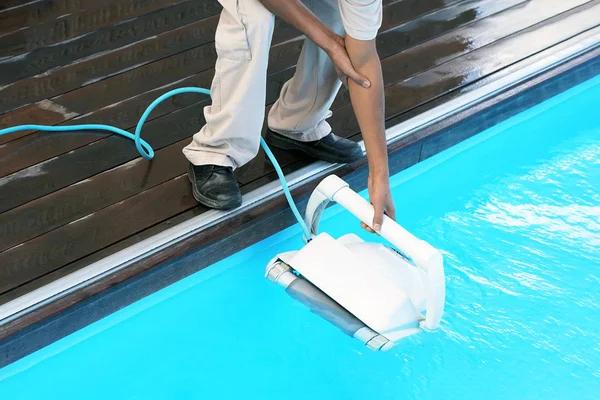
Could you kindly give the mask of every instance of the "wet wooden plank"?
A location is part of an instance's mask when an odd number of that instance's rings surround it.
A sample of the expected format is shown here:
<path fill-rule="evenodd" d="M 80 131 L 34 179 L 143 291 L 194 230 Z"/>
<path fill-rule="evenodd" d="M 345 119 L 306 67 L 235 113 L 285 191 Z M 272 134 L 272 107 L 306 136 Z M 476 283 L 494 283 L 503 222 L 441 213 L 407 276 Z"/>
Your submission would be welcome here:
<path fill-rule="evenodd" d="M 394 27 L 386 31 L 384 35 L 380 35 L 378 42 L 378 51 L 381 58 L 385 58 L 398 52 L 396 48 L 400 47 L 404 49 L 408 48 L 465 25 L 528 1 L 529 0 L 506 0 L 501 2 L 492 0 L 466 0 L 430 13 L 422 17 Z"/>
<path fill-rule="evenodd" d="M 211 42 L 108 78 L 52 98 L 0 115 L 0 129 L 12 126 L 28 124 L 35 124 L 56 125 L 67 121 L 73 118 L 119 102 L 165 85 L 174 84 L 179 80 L 194 74 L 203 72 L 207 63 L 213 66 L 216 59 L 215 44 Z M 272 71 L 292 65 L 299 54 L 303 39 L 294 28 L 276 19 L 276 29 L 274 35 L 272 51 L 279 54 L 270 57 L 269 71 Z M 27 135 L 33 132 L 18 132 L 8 135 L 0 136 L 0 145 Z M 47 117 L 49 107 L 61 111 L 53 113 L 53 118 Z"/>
<path fill-rule="evenodd" d="M 178 87 L 191 86 L 210 87 L 214 73 L 212 66 L 216 57 L 214 46 L 210 45 L 192 53 L 193 63 L 185 56 L 159 67 L 153 65 L 147 72 L 145 67 L 103 81 L 85 88 L 75 97 L 70 93 L 51 100 L 53 104 L 79 117 L 57 124 L 66 125 L 103 122 L 102 123 L 132 130 L 147 106 L 160 95 Z M 0 167 L 0 176 L 5 176 L 48 159 L 101 139 L 109 135 L 79 133 L 75 134 L 50 134 L 43 132 L 38 132 L 18 140 L 13 140 L 0 147 L 0 157 L 4 160 Z M 273 47 L 271 53 L 272 67 L 284 67 L 296 61 L 301 49 L 302 41 L 289 41 Z M 198 103 L 207 105 L 203 95 L 181 95 L 163 102 L 151 115 L 151 120 L 183 107 Z M 91 107 L 96 107 L 101 102 L 109 105 L 81 116 Z M 91 100 L 92 106 L 78 101 L 82 96 Z M 270 83 L 267 87 L 271 88 L 276 84 L 279 89 L 284 82 Z M 190 72 L 204 69 L 205 71 L 189 76 Z M 138 96 L 136 89 L 143 93 Z M 269 93 L 275 92 L 270 88 Z"/>
<path fill-rule="evenodd" d="M 189 139 L 185 138 L 156 152 L 154 160 L 150 163 L 140 158 L 102 173 L 4 213 L 0 214 L 0 252 L 62 226 L 163 182 L 186 173 L 187 161 L 180 151 L 189 143 Z M 256 163 L 269 163 L 262 151 L 252 163 L 236 171 L 241 182 L 245 182 L 248 176 L 254 179 Z M 274 154 L 288 173 L 287 165 L 295 161 L 295 156 L 273 148 Z"/>
<path fill-rule="evenodd" d="M 193 12 L 194 8 L 203 8 L 202 4 L 212 4 L 201 0 L 130 0 L 124 1 L 111 2 L 78 12 L 66 14 L 55 19 L 4 35 L 0 37 L 0 57 L 9 57 L 19 55 L 46 46 L 51 46 L 80 36 L 96 30 L 150 13 L 180 2 L 190 4 L 186 11 Z M 171 10 L 176 13 L 182 11 Z"/>
<path fill-rule="evenodd" d="M 54 45 L 41 47 L 20 56 L 0 61 L 0 86 L 40 74 L 52 69 L 70 64 L 75 61 L 113 49 L 122 47 L 166 32 L 212 16 L 218 15 L 221 10 L 219 3 L 215 1 L 188 1 L 169 7 L 160 9 L 160 3 L 170 4 L 177 3 L 172 0 L 163 0 L 155 5 L 158 11 L 100 29 Z M 4 39 L 0 37 L 0 45 Z"/>
<path fill-rule="evenodd" d="M 189 140 L 183 140 L 157 152 L 154 159 L 151 163 L 139 158 L 37 200 L 31 202 L 0 215 L 0 252 L 44 234 L 83 217 L 171 179 L 178 177 L 186 171 L 187 161 L 181 152 L 184 146 L 188 144 Z"/>
<path fill-rule="evenodd" d="M 90 248 L 99 249 L 172 216 L 182 207 L 190 208 L 197 204 L 192 195 L 187 177 L 183 176 L 172 180 L 79 220 L 55 230 L 51 235 L 42 236 L 32 240 L 25 246 L 18 246 L 2 253 L 2 263 L 0 263 L 0 294 L 61 267 L 67 262 L 72 262 L 88 254 Z M 123 221 L 116 226 L 114 221 Z"/>
<path fill-rule="evenodd" d="M 548 0 L 544 1 L 529 1 L 490 16 L 426 42 L 421 45 L 393 55 L 387 59 L 383 70 L 387 86 L 405 79 L 419 72 L 444 63 L 470 52 L 488 45 L 509 35 L 523 30 L 589 2 L 591 0 Z M 418 60 L 418 63 L 411 63 L 410 60 Z"/>
<path fill-rule="evenodd" d="M 139 156 L 129 140 L 116 136 L 111 136 L 102 140 L 92 143 L 77 151 L 67 153 L 58 159 L 52 159 L 16 173 L 0 179 L 0 208 L 3 212 L 22 204 L 24 198 L 34 199 L 80 181 L 101 172 L 132 160 Z M 189 137 L 199 130 L 202 124 L 202 115 L 200 107 L 191 106 L 149 122 L 146 126 L 144 133 L 145 139 L 156 149 L 160 149 L 168 145 Z"/>
<path fill-rule="evenodd" d="M 465 1 L 429 14 L 417 20 L 413 20 L 407 23 L 394 28 L 379 37 L 377 44 L 378 52 L 381 58 L 385 59 L 402 53 L 421 44 L 433 41 L 440 36 L 454 31 L 508 10 L 518 10 L 520 6 L 526 5 L 528 1 L 514 0 L 500 2 L 492 0 L 485 1 Z M 336 99 L 335 108 L 349 102 L 349 91 L 343 87 Z M 502 29 L 502 33 L 508 31 L 514 32 L 518 30 L 512 29 L 512 24 Z M 411 60 L 412 65 L 421 66 L 421 59 Z M 464 41 L 468 41 L 468 36 Z M 392 66 L 391 61 L 388 65 Z M 388 68 L 394 69 L 394 66 Z"/>
<path fill-rule="evenodd" d="M 0 26 L 0 35 L 4 34 L 35 25 L 63 15 L 85 10 L 112 2 L 117 0 L 61 0 L 49 1 L 41 1 L 25 2 L 24 6 L 11 8 L 10 10 L 0 11 L 0 19 L 2 23 Z"/>
<path fill-rule="evenodd" d="M 28 3 L 35 2 L 37 3 L 44 0 L 31 1 L 33 0 L 3 0 L 0 4 L 0 12 L 3 12 L 14 7 L 16 7 L 24 5 Z"/>
<path fill-rule="evenodd" d="M 600 0 L 594 0 L 561 15 L 552 18 L 507 38 L 484 47 L 386 88 L 386 119 L 391 119 L 418 106 L 473 83 L 482 78 L 498 71 L 554 45 L 599 25 Z M 338 109 L 337 116 L 332 125 L 337 133 L 349 138 L 359 133 L 358 125 L 352 114 L 351 105 Z"/>
<path fill-rule="evenodd" d="M 218 15 L 192 24 L 169 31 L 156 37 L 151 37 L 131 45 L 107 52 L 41 75 L 7 85 L 2 89 L 3 95 L 0 99 L 0 114 L 34 102 L 52 97 L 127 71 L 149 63 L 213 41 Z"/>
<path fill-rule="evenodd" d="M 407 48 L 386 58 L 382 63 L 382 67 L 386 87 L 410 77 L 420 72 L 442 64 L 460 56 L 489 44 L 579 6 L 587 3 L 591 0 L 533 0 L 535 1 L 520 2 L 499 12 L 495 12 L 485 18 L 478 18 L 471 23 L 426 41 L 419 45 Z M 341 89 L 332 107 L 333 110 L 350 103 L 349 92 L 345 89 Z M 477 10 L 478 14 L 483 11 Z"/>

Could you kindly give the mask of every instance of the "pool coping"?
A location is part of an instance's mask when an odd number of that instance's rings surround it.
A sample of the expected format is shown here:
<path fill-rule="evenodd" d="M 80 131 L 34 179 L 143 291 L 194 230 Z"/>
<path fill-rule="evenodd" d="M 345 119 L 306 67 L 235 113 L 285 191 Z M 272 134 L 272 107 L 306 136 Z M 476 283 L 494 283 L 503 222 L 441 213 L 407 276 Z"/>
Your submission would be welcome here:
<path fill-rule="evenodd" d="M 65 312 L 73 317 L 79 309 L 92 306 L 106 290 L 121 291 L 134 278 L 139 282 L 150 278 L 151 272 L 155 269 L 154 279 L 169 268 L 158 268 L 166 262 L 172 263 L 168 278 L 152 285 L 146 285 L 146 289 L 156 290 L 208 266 L 294 223 L 279 186 L 279 181 L 275 181 L 247 194 L 240 209 L 228 212 L 210 211 L 176 226 L 5 304 L 0 307 L 0 350 L 13 348 L 7 359 L 0 359 L 0 367 L 17 359 L 81 327 L 89 317 L 70 325 L 71 329 L 62 329 L 44 340 L 31 339 L 48 328 L 40 325 L 50 318 L 50 325 Z M 595 28 L 538 54 L 516 65 L 515 71 L 490 82 L 397 125 L 390 127 L 387 131 L 391 173 L 396 173 L 433 155 L 485 129 L 480 123 L 475 130 L 457 128 L 460 124 L 495 106 L 553 78 L 600 58 L 600 28 Z M 319 162 L 288 175 L 293 194 L 302 206 L 320 178 L 332 172 L 344 177 L 357 191 L 365 187 L 365 159 L 353 165 L 335 165 Z M 120 308 L 148 294 L 137 291 L 137 296 L 131 296 L 114 307 Z M 190 262 L 190 255 L 204 254 L 202 263 Z M 30 342 L 27 350 L 22 346 L 11 346 L 9 341 Z M 224 242 L 237 242 L 226 251 L 222 251 Z M 233 223 L 239 230 L 231 233 L 226 227 Z M 450 135 L 455 128 L 454 140 L 442 140 Z M 424 147 L 427 142 L 429 146 L 425 152 Z M 260 235 L 251 232 L 261 230 Z M 488 124 L 497 124 L 489 119 Z M 96 320 L 102 317 L 94 314 Z M 38 329 L 38 334 L 30 335 Z"/>

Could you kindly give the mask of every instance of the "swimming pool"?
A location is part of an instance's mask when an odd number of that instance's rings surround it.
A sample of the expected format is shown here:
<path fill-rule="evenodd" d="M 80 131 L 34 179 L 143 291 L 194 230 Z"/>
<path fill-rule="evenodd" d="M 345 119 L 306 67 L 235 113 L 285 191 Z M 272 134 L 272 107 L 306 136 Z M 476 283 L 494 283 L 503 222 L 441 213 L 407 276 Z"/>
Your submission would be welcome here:
<path fill-rule="evenodd" d="M 600 77 L 593 78 L 393 177 L 393 193 L 401 225 L 444 252 L 447 281 L 447 305 L 442 331 L 412 336 L 387 353 L 372 353 L 309 311 L 263 277 L 265 265 L 274 254 L 302 246 L 299 227 L 289 228 L 215 265 L 178 282 L 0 370 L 0 399 L 95 399 L 248 398 L 277 399 L 593 399 L 600 391 L 600 127 L 597 108 L 600 97 Z M 320 227 L 335 236 L 352 231 L 364 236 L 355 220 L 336 206 L 327 210 Z"/>

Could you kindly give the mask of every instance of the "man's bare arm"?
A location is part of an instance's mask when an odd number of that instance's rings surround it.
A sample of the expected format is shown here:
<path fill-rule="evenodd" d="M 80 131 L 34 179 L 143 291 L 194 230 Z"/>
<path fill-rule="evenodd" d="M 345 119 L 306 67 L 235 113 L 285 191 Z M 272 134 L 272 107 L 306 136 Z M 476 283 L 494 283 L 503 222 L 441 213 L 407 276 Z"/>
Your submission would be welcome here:
<path fill-rule="evenodd" d="M 271 12 L 293 26 L 304 34 L 314 42 L 327 53 L 334 63 L 339 76 L 345 83 L 346 77 L 358 84 L 364 87 L 370 87 L 370 82 L 365 77 L 355 71 L 346 52 L 344 39 L 336 34 L 326 26 L 299 0 L 259 0 Z"/>
<path fill-rule="evenodd" d="M 259 0 L 267 9 L 302 32 L 326 52 L 332 60 L 341 79 L 349 87 L 352 104 L 360 126 L 367 151 L 369 166 L 369 196 L 376 212 L 372 226 L 376 231 L 380 229 L 384 213 L 395 219 L 395 211 L 390 192 L 388 162 L 384 125 L 384 100 L 383 81 L 380 61 L 376 49 L 375 40 L 363 41 L 348 37 L 344 39 L 337 35 L 328 28 L 308 9 L 298 0 Z"/>
<path fill-rule="evenodd" d="M 395 219 L 395 211 L 390 192 L 387 146 L 385 135 L 384 115 L 385 109 L 384 89 L 381 65 L 376 48 L 375 40 L 363 41 L 346 37 L 346 48 L 350 59 L 356 71 L 371 81 L 371 87 L 367 89 L 350 81 L 349 86 L 352 105 L 361 130 L 367 153 L 369 168 L 369 192 L 370 200 L 375 209 L 375 215 L 372 227 L 377 231 L 381 228 L 384 213 Z"/>

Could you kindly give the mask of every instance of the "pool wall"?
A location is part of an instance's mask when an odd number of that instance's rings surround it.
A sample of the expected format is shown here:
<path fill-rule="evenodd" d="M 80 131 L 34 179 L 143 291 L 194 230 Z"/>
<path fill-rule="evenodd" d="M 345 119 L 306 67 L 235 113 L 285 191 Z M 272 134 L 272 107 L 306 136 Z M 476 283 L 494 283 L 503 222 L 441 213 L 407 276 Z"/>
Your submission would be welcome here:
<path fill-rule="evenodd" d="M 68 296 L 50 305 L 0 328 L 0 367 L 7 365 L 144 297 L 229 256 L 292 225 L 295 221 L 282 196 L 212 228 L 190 241 L 177 245 L 184 254 L 169 260 L 166 254 L 157 255 L 167 260 L 162 265 L 145 270 L 143 265 L 116 273 L 84 290 L 105 290 L 99 294 L 79 303 L 77 296 Z M 395 174 L 519 113 L 524 110 L 600 74 L 600 50 L 595 50 L 561 65 L 522 84 L 507 90 L 499 95 L 403 138 L 390 146 L 390 173 Z M 339 167 L 334 173 L 344 177 L 356 191 L 365 190 L 367 171 L 364 161 L 356 165 Z M 305 207 L 308 197 L 317 182 L 313 182 L 294 189 L 294 195 L 301 209 Z M 29 321 L 40 317 L 39 312 L 47 316 L 43 321 L 31 325 Z M 65 306 L 69 306 L 66 311 L 56 312 Z M 213 239 L 218 230 L 220 239 Z"/>

